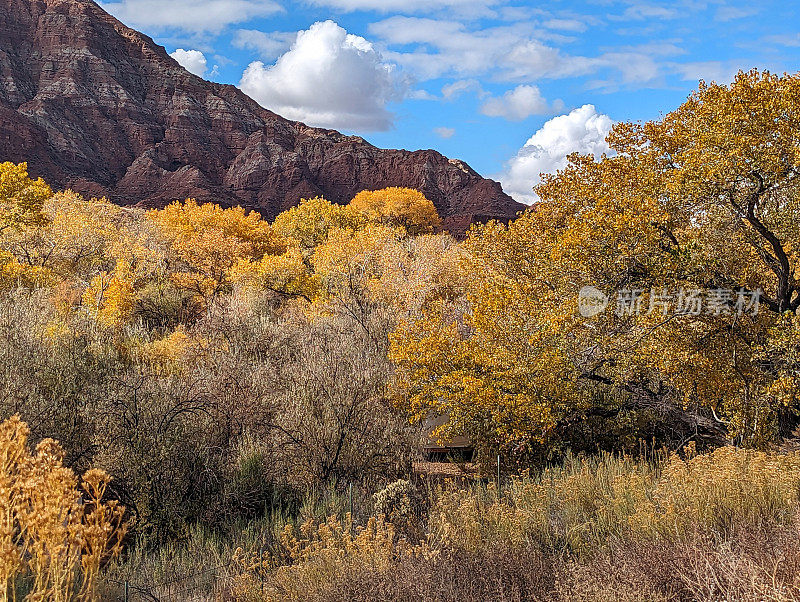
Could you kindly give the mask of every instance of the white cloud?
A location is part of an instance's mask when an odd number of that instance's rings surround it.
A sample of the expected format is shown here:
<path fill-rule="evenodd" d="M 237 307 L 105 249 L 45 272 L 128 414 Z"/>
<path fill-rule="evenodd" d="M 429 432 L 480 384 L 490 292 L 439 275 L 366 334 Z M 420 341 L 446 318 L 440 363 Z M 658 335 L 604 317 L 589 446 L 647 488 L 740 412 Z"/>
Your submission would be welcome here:
<path fill-rule="evenodd" d="M 604 64 L 601 60 L 578 56 L 565 55 L 558 49 L 551 47 L 536 39 L 527 39 L 516 44 L 504 60 L 507 66 L 508 76 L 514 79 L 532 79 L 540 77 L 560 78 L 584 75 L 593 71 Z"/>
<path fill-rule="evenodd" d="M 438 127 L 433 130 L 439 137 L 444 139 L 448 139 L 453 137 L 457 131 L 453 128 L 445 127 Z"/>
<path fill-rule="evenodd" d="M 642 83 L 649 82 L 657 78 L 660 72 L 660 65 L 651 55 L 645 52 L 626 51 L 620 52 L 608 52 L 604 57 L 605 63 L 609 66 L 616 66 L 620 73 L 622 83 Z"/>
<path fill-rule="evenodd" d="M 370 25 L 370 32 L 388 44 L 398 46 L 414 46 L 414 48 L 403 48 L 402 52 L 389 53 L 392 60 L 402 65 L 423 79 L 433 79 L 444 76 L 478 75 L 499 67 L 497 60 L 508 54 L 510 44 L 524 36 L 523 26 L 497 27 L 474 31 L 467 30 L 464 24 L 453 21 L 411 17 L 395 16 Z"/>
<path fill-rule="evenodd" d="M 240 85 L 241 89 L 265 107 L 285 117 L 317 126 L 353 130 L 385 130 L 391 127 L 394 115 L 387 110 L 387 103 L 400 98 L 401 82 L 392 65 L 386 64 L 370 42 L 361 37 L 349 34 L 332 20 L 313 24 L 308 30 L 299 32 L 291 49 L 280 57 L 274 65 L 268 66 L 261 61 L 250 64 L 244 73 Z"/>
<path fill-rule="evenodd" d="M 273 32 L 267 33 L 256 30 L 239 29 L 235 34 L 232 41 L 233 45 L 238 48 L 256 51 L 264 60 L 274 60 L 289 49 L 296 38 L 296 33 L 280 32 Z"/>
<path fill-rule="evenodd" d="M 331 8 L 349 12 L 367 10 L 382 12 L 427 13 L 445 9 L 474 15 L 487 14 L 492 6 L 505 3 L 505 0 L 308 0 L 309 4 Z"/>
<path fill-rule="evenodd" d="M 573 32 L 583 32 L 587 30 L 587 24 L 581 20 L 573 19 L 549 19 L 543 23 L 544 26 L 550 29 Z"/>
<path fill-rule="evenodd" d="M 680 13 L 674 8 L 642 3 L 637 3 L 627 8 L 620 19 L 629 20 L 649 20 L 654 19 L 669 20 L 677 18 Z"/>
<path fill-rule="evenodd" d="M 426 90 L 422 89 L 418 89 L 407 92 L 406 97 L 413 100 L 428 101 L 435 101 L 440 99 Z"/>
<path fill-rule="evenodd" d="M 764 38 L 763 41 L 772 44 L 777 44 L 781 46 L 792 47 L 800 47 L 800 34 L 783 34 L 779 35 L 771 35 Z"/>
<path fill-rule="evenodd" d="M 699 62 L 676 63 L 673 68 L 676 73 L 685 81 L 696 82 L 702 79 L 707 82 L 715 82 L 721 84 L 727 84 L 733 81 L 740 68 L 742 63 L 738 61 L 701 61 Z"/>
<path fill-rule="evenodd" d="M 217 32 L 232 24 L 243 23 L 257 17 L 263 17 L 282 12 L 283 8 L 274 0 L 168 0 L 120 0 L 113 2 L 101 3 L 102 8 L 109 12 L 127 25 L 138 28 L 152 30 L 175 29 L 192 32 Z"/>
<path fill-rule="evenodd" d="M 618 91 L 621 87 L 636 88 L 664 84 L 665 71 L 669 70 L 671 63 L 667 62 L 665 58 L 685 54 L 685 50 L 672 43 L 649 43 L 632 46 L 623 46 L 604 53 L 596 59 L 598 66 L 608 70 L 617 70 L 615 76 L 602 80 L 589 81 L 586 85 L 587 89 L 600 89 L 606 92 Z"/>
<path fill-rule="evenodd" d="M 719 8 L 715 16 L 715 20 L 725 22 L 744 18 L 756 15 L 760 11 L 757 6 L 740 7 L 724 6 Z"/>
<path fill-rule="evenodd" d="M 568 155 L 574 152 L 593 155 L 598 158 L 604 153 L 611 153 L 605 139 L 613 124 L 612 120 L 607 116 L 599 113 L 593 105 L 587 104 L 564 115 L 558 116 L 546 122 L 526 143 L 516 156 L 507 163 L 506 170 L 499 178 L 506 192 L 520 202 L 531 203 L 538 200 L 532 188 L 540 182 L 540 173 L 554 173 L 566 166 Z"/>
<path fill-rule="evenodd" d="M 481 107 L 481 112 L 485 115 L 492 117 L 501 117 L 513 121 L 521 121 L 533 115 L 543 115 L 556 111 L 563 110 L 563 101 L 557 101 L 552 108 L 536 86 L 528 85 L 521 85 L 516 88 L 507 92 L 501 97 L 494 97 L 487 100 Z"/>
<path fill-rule="evenodd" d="M 542 78 L 557 78 L 584 75 L 607 65 L 603 60 L 569 55 L 539 40 L 542 33 L 530 22 L 471 30 L 462 22 L 416 17 L 395 16 L 370 25 L 370 32 L 390 46 L 399 46 L 403 49 L 387 53 L 390 58 L 422 79 L 433 79 L 445 76 L 467 78 L 488 74 L 499 80 L 528 82 Z"/>
<path fill-rule="evenodd" d="M 206 74 L 208 66 L 206 57 L 201 51 L 195 50 L 187 50 L 180 48 L 169 55 L 174 59 L 189 72 L 203 78 Z"/>
<path fill-rule="evenodd" d="M 485 94 L 479 82 L 474 79 L 469 79 L 467 80 L 460 80 L 447 84 L 442 87 L 442 94 L 444 99 L 449 101 L 454 100 L 466 93 L 473 92 L 480 96 L 486 95 Z"/>

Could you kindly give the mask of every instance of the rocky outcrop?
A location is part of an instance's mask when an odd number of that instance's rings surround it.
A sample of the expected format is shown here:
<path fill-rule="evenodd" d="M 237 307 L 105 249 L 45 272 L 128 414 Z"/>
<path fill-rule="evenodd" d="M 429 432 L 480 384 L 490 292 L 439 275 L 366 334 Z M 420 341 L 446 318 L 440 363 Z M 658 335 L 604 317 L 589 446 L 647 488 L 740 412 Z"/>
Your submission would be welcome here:
<path fill-rule="evenodd" d="M 357 137 L 289 121 L 263 108 L 236 88 L 207 82 L 187 72 L 150 38 L 123 25 L 90 0 L 0 0 L 0 161 L 28 162 L 31 173 L 45 177 L 54 186 L 72 188 L 87 195 L 104 195 L 118 203 L 157 206 L 188 197 L 257 209 L 269 218 L 304 198 L 319 195 L 344 204 L 361 190 L 397 186 L 416 187 L 433 200 L 451 231 L 464 231 L 471 221 L 510 218 L 523 208 L 504 193 L 498 183 L 483 178 L 462 161 L 450 160 L 435 151 L 382 150 Z"/>

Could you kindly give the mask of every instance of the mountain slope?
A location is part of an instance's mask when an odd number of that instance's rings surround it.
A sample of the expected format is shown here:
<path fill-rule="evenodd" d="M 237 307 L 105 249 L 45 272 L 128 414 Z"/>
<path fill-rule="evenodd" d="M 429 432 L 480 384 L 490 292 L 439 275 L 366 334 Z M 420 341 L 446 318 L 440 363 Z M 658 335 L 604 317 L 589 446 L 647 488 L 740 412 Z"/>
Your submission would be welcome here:
<path fill-rule="evenodd" d="M 271 217 L 306 197 L 320 195 L 344 204 L 361 190 L 397 186 L 416 187 L 433 200 L 451 231 L 464 231 L 471 221 L 491 218 L 508 219 L 524 208 L 502 192 L 498 183 L 482 178 L 467 165 L 430 150 L 414 152 L 378 149 L 362 139 L 289 121 L 263 108 L 236 88 L 207 82 L 187 72 L 148 37 L 121 24 L 90 0 L 0 0 L 0 161 L 28 161 L 31 172 L 58 187 L 70 187 L 85 194 L 104 195 L 121 204 L 159 205 L 189 197 L 254 208 Z"/>

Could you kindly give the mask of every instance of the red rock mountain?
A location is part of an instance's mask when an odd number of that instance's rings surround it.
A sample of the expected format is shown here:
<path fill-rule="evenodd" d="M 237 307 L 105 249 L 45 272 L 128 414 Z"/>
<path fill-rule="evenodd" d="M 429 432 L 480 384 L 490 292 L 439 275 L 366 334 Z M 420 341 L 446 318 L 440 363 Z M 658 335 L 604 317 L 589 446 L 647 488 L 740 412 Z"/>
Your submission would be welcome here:
<path fill-rule="evenodd" d="M 359 138 L 290 121 L 268 111 L 234 87 L 207 82 L 187 72 L 148 37 L 123 25 L 90 0 L 0 0 L 0 161 L 28 162 L 31 174 L 43 176 L 53 187 L 69 187 L 88 195 L 104 195 L 118 203 L 157 206 L 188 197 L 257 209 L 268 218 L 308 197 L 323 195 L 334 202 L 345 203 L 361 190 L 397 186 L 417 188 L 434 201 L 450 230 L 463 231 L 470 222 L 490 218 L 508 219 L 522 209 L 496 182 L 482 178 L 464 162 L 451 160 L 434 151 L 382 150 Z"/>

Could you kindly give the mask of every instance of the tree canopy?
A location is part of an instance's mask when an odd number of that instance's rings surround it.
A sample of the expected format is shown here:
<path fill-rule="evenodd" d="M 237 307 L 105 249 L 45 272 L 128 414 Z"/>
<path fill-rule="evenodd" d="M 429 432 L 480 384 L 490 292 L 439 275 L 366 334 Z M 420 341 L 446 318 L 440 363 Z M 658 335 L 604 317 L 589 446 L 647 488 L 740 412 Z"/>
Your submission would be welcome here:
<path fill-rule="evenodd" d="M 498 449 L 533 449 L 576 434 L 574 427 L 597 417 L 634 420 L 644 411 L 663 417 L 671 427 L 706 441 L 762 442 L 793 421 L 797 408 L 798 366 L 792 358 L 798 329 L 794 313 L 800 303 L 796 274 L 800 219 L 798 176 L 800 163 L 800 77 L 754 72 L 740 73 L 731 85 L 703 84 L 683 105 L 656 122 L 616 124 L 608 139 L 614 154 L 599 159 L 573 154 L 566 169 L 545 178 L 536 191 L 541 200 L 508 227 L 494 222 L 471 231 L 462 269 L 470 275 L 461 306 L 445 302 L 428 310 L 420 320 L 406 323 L 393 337 L 392 357 L 401 368 L 401 396 L 416 417 L 432 413 L 450 416 L 446 432 L 470 433 Z M 585 286 L 607 295 L 609 307 L 595 316 L 580 315 L 578 301 Z"/>

